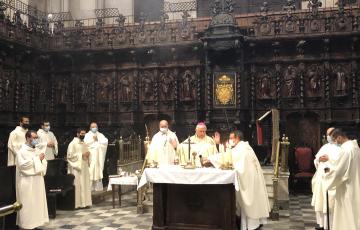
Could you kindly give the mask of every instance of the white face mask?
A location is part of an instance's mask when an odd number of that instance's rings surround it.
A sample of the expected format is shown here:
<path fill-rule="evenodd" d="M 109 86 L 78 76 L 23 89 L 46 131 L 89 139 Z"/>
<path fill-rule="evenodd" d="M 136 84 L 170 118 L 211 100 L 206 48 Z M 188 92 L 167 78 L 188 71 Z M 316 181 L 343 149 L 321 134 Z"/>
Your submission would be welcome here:
<path fill-rule="evenodd" d="M 230 139 L 229 142 L 230 146 L 233 147 L 235 146 L 235 144 L 234 140 Z"/>
<path fill-rule="evenodd" d="M 168 129 L 169 128 L 160 128 L 160 132 L 161 132 L 165 134 L 167 133 Z"/>
<path fill-rule="evenodd" d="M 332 144 L 333 142 L 331 136 L 327 135 L 327 142 Z"/>

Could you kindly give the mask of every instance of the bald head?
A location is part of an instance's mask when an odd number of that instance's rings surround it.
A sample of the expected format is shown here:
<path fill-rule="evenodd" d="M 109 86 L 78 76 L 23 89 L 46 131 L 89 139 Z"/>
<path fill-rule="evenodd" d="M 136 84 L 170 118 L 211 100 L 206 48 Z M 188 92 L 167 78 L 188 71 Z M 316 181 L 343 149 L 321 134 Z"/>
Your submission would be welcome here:
<path fill-rule="evenodd" d="M 196 136 L 201 139 L 205 137 L 206 136 L 206 132 L 207 128 L 205 124 L 206 123 L 201 123 L 203 122 L 199 123 L 198 123 L 195 130 L 196 132 Z"/>
<path fill-rule="evenodd" d="M 160 128 L 161 127 L 164 126 L 168 127 L 168 122 L 165 120 L 161 120 L 159 123 Z"/>
<path fill-rule="evenodd" d="M 331 127 L 327 129 L 326 135 L 331 136 L 331 135 L 335 128 L 333 127 Z"/>
<path fill-rule="evenodd" d="M 161 120 L 159 123 L 159 128 L 162 133 L 167 133 L 168 129 L 168 122 L 165 120 Z"/>

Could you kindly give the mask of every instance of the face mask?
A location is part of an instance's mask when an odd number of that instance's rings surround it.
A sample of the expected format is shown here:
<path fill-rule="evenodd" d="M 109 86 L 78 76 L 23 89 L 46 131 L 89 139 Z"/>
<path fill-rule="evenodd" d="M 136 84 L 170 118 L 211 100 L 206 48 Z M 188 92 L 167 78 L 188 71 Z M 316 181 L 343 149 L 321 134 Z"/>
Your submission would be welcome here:
<path fill-rule="evenodd" d="M 98 129 L 96 128 L 91 128 L 91 131 L 94 133 L 96 133 Z"/>
<path fill-rule="evenodd" d="M 39 144 L 39 143 L 38 139 L 33 139 L 31 143 L 32 146 L 34 147 Z"/>
<path fill-rule="evenodd" d="M 47 132 L 50 130 L 50 126 L 45 126 L 43 130 Z"/>
<path fill-rule="evenodd" d="M 29 124 L 23 124 L 20 126 L 24 129 L 28 129 L 29 128 Z"/>
<path fill-rule="evenodd" d="M 165 133 L 163 134 L 167 133 L 168 129 L 169 128 L 160 128 L 160 132 Z"/>
<path fill-rule="evenodd" d="M 233 147 L 235 146 L 235 144 L 234 140 L 230 139 L 229 142 L 230 146 Z"/>
<path fill-rule="evenodd" d="M 85 135 L 84 137 L 84 135 L 80 135 L 79 138 L 80 140 L 84 140 Z"/>
<path fill-rule="evenodd" d="M 327 142 L 329 143 L 333 143 L 331 136 L 327 135 Z"/>

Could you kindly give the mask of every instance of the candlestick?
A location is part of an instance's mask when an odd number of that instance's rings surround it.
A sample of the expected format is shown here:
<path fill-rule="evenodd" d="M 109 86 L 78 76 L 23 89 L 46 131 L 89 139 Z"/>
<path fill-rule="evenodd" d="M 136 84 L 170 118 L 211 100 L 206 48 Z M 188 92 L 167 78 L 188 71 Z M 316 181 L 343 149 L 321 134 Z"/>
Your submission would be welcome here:
<path fill-rule="evenodd" d="M 191 147 L 190 138 L 190 134 L 188 137 L 188 161 L 191 161 L 190 155 Z"/>

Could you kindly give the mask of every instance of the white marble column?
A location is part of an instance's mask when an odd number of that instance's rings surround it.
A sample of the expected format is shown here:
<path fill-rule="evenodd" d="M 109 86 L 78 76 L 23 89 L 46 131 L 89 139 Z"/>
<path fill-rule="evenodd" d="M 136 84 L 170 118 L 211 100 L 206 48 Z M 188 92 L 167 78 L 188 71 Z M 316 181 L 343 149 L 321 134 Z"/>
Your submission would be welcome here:
<path fill-rule="evenodd" d="M 64 12 L 69 12 L 70 8 L 69 7 L 69 0 L 61 0 L 61 11 Z"/>
<path fill-rule="evenodd" d="M 95 18 L 95 14 L 94 10 L 96 7 L 96 0 L 73 0 L 69 1 L 69 8 L 71 13 L 74 20 L 80 19 L 84 19 Z"/>
<path fill-rule="evenodd" d="M 105 8 L 118 8 L 119 12 L 126 17 L 126 23 L 133 23 L 134 21 L 134 16 L 133 18 L 134 12 L 134 0 L 120 0 L 122 1 L 116 0 L 104 0 L 105 2 Z M 111 23 L 113 22 L 108 22 Z"/>

